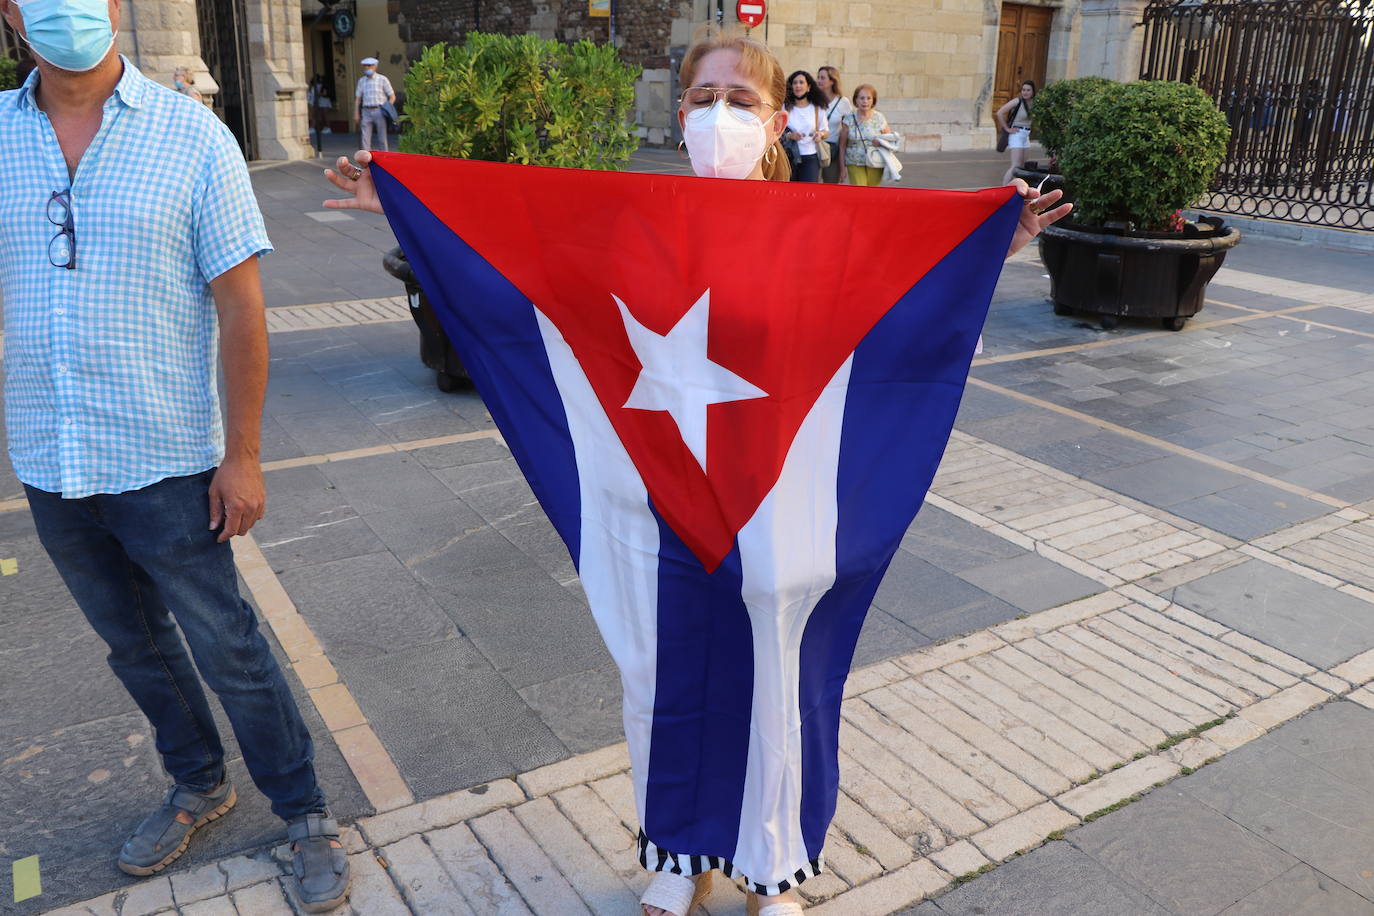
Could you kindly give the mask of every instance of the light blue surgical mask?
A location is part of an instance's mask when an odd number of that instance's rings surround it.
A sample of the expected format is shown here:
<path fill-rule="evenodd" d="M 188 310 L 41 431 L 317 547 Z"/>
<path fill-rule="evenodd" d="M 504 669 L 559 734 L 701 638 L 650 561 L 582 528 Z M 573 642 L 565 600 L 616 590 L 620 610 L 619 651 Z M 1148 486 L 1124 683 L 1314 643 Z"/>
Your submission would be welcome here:
<path fill-rule="evenodd" d="M 103 60 L 113 45 L 114 37 L 107 0 L 20 0 L 18 6 L 24 23 L 27 41 L 36 54 L 54 66 L 64 70 L 82 72 L 91 70 Z"/>

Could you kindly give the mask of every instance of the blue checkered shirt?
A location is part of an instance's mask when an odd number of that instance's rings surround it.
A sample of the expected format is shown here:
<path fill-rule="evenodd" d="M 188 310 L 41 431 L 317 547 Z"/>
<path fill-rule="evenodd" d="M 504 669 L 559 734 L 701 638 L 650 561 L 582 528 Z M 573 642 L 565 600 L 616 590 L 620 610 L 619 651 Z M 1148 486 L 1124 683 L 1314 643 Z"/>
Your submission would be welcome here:
<path fill-rule="evenodd" d="M 0 93 L 0 149 L 5 155 L 5 177 L 0 182 L 0 291 L 4 306 L 5 405 L 9 452 L 16 475 L 27 485 L 71 498 L 139 489 L 169 477 L 200 473 L 223 460 L 223 429 L 216 383 L 218 321 L 208 282 L 250 257 L 271 250 L 241 152 L 229 131 L 204 105 L 152 82 L 124 59 L 124 74 L 103 109 L 103 121 L 71 181 L 52 124 L 34 102 L 37 70 L 19 90 Z M 75 240 L 75 270 L 52 266 L 48 245 L 60 227 L 49 221 L 46 208 L 53 193 L 69 189 Z"/>

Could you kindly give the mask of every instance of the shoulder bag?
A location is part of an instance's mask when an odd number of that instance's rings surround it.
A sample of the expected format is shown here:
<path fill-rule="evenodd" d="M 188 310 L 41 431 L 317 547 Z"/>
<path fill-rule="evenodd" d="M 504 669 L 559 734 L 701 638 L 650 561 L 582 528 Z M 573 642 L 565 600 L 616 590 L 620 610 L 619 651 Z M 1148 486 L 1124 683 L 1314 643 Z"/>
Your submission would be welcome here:
<path fill-rule="evenodd" d="M 831 152 L 829 144 L 827 141 L 819 137 L 820 131 L 819 115 L 820 111 L 818 106 L 812 105 L 815 115 L 815 141 L 817 148 L 818 162 L 821 168 L 825 168 L 829 166 L 831 162 Z"/>

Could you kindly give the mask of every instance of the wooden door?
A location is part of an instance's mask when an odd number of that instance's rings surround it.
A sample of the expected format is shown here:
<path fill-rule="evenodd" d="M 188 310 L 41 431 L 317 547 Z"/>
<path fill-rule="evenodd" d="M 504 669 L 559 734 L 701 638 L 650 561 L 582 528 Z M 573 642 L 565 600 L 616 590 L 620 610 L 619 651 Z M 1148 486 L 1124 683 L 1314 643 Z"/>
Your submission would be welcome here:
<path fill-rule="evenodd" d="M 995 110 L 1018 93 L 1021 82 L 1032 79 L 1038 88 L 1043 88 L 1046 68 L 1049 37 L 1054 10 L 1050 8 L 1011 3 L 1003 3 L 1001 11 L 997 60 L 993 90 L 993 106 Z"/>

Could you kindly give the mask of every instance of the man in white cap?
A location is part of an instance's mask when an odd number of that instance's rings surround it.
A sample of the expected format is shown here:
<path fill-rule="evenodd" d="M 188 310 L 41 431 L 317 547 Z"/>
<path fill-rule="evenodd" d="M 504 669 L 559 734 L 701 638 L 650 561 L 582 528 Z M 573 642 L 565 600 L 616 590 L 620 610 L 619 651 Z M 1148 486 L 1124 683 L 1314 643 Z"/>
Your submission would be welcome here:
<path fill-rule="evenodd" d="M 364 74 L 358 82 L 355 94 L 355 120 L 359 123 L 361 149 L 374 150 L 372 139 L 375 131 L 379 137 L 379 148 L 384 151 L 389 150 L 387 121 L 382 108 L 383 104 L 394 105 L 396 96 L 388 77 L 377 73 L 378 61 L 375 57 L 366 57 L 361 62 Z"/>

